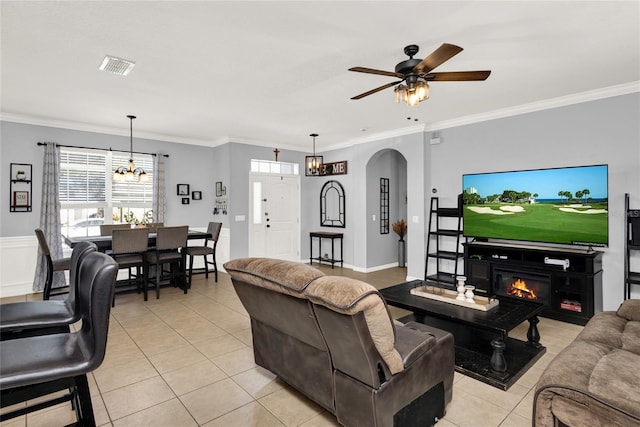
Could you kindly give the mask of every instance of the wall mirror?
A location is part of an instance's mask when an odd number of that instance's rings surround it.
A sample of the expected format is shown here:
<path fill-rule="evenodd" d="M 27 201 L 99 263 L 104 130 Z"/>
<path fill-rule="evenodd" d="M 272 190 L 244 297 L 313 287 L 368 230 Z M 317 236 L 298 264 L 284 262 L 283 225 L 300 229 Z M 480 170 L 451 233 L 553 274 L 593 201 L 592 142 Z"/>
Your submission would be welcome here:
<path fill-rule="evenodd" d="M 320 196 L 320 225 L 326 227 L 336 227 L 345 228 L 345 201 L 344 190 L 342 186 L 338 181 L 330 180 L 323 185 Z"/>

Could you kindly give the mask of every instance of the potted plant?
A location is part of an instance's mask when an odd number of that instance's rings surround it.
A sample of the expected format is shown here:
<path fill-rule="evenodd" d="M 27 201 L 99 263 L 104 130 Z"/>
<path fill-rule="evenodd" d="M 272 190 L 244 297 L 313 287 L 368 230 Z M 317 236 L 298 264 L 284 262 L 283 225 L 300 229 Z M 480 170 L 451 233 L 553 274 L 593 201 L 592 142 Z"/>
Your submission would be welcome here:
<path fill-rule="evenodd" d="M 18 170 L 16 173 L 16 180 L 20 180 L 22 181 L 26 180 L 26 172 L 23 170 Z"/>
<path fill-rule="evenodd" d="M 407 225 L 404 219 L 401 219 L 396 222 L 392 224 L 393 231 L 399 236 L 398 247 L 398 263 L 399 267 L 405 267 L 405 249 L 406 251 L 404 237 L 407 231 Z"/>

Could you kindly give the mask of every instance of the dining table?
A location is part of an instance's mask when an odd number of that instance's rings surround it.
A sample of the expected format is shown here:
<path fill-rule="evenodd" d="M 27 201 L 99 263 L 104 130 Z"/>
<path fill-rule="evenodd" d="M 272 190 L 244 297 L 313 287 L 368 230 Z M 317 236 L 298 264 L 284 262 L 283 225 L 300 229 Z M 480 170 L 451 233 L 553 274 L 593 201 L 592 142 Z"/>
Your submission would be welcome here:
<path fill-rule="evenodd" d="M 69 247 L 73 248 L 78 244 L 82 242 L 91 242 L 95 244 L 100 252 L 105 252 L 112 249 L 112 235 L 97 235 L 91 236 L 69 237 L 62 235 L 65 242 Z M 189 230 L 187 238 L 189 240 L 195 240 L 211 238 L 211 234 L 206 232 L 193 230 Z M 149 233 L 149 247 L 154 247 L 156 243 L 156 233 L 154 232 Z"/>

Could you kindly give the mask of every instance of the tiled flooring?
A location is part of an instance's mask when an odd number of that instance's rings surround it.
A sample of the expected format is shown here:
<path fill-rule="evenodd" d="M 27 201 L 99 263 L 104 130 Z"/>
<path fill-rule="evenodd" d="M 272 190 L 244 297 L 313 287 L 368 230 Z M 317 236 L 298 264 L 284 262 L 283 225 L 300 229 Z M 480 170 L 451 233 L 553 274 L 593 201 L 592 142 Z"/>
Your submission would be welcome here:
<path fill-rule="evenodd" d="M 162 288 L 160 300 L 150 298 L 147 303 L 137 294 L 118 295 L 112 313 L 106 357 L 101 367 L 88 376 L 98 426 L 206 426 L 210 427 L 257 426 L 338 426 L 335 418 L 282 382 L 269 372 L 254 364 L 249 319 L 234 291 L 228 276 L 221 272 L 218 283 L 201 275 L 195 276 L 192 288 L 186 296 L 178 289 Z M 448 406 L 446 416 L 437 425 L 441 427 L 531 426 L 533 388 L 544 367 L 583 327 L 542 318 L 538 326 L 547 352 L 523 377 L 506 392 L 456 373 L 454 380 L 453 402 Z M 75 421 L 69 404 L 61 405 L 4 422 L 1 426 L 61 426 Z M 351 270 L 321 266 L 326 274 L 345 275 L 364 280 L 379 288 L 403 282 L 407 270 L 396 268 L 368 274 L 355 273 Z M 527 327 L 526 321 L 509 335 L 525 340 Z M 400 317 L 408 313 L 392 308 L 393 317 Z M 2 303 L 25 299 L 21 298 L 3 298 Z"/>

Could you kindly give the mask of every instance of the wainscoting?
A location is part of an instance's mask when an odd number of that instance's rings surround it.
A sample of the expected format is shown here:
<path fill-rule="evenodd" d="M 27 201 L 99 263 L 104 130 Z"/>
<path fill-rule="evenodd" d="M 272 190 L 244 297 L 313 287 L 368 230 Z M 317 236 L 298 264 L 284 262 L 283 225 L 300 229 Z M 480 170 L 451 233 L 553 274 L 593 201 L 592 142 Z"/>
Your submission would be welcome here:
<path fill-rule="evenodd" d="M 20 236 L 0 238 L 0 297 L 9 297 L 33 293 L 32 289 L 37 259 L 38 245 L 35 233 L 31 236 Z M 224 271 L 223 264 L 229 260 L 230 248 L 230 230 L 222 227 L 217 248 L 217 262 L 219 271 Z M 195 257 L 194 268 L 200 268 L 204 266 L 202 257 Z M 64 256 L 70 256 L 72 250 L 64 244 Z M 206 227 L 193 229 L 200 231 L 206 231 Z M 192 245 L 203 244 L 198 241 L 192 241 Z"/>

